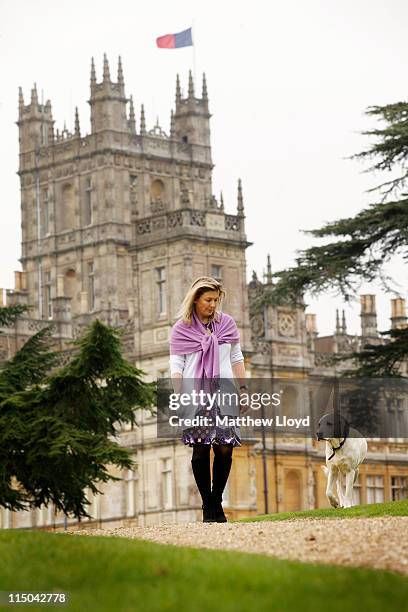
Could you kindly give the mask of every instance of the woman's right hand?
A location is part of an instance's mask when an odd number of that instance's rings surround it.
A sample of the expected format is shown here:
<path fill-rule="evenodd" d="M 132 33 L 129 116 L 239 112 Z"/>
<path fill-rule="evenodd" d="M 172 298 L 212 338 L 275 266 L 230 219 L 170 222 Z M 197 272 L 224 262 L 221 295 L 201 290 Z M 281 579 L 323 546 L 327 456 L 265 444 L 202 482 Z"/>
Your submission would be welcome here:
<path fill-rule="evenodd" d="M 240 401 L 242 397 L 243 398 L 246 400 L 243 405 L 240 402 L 240 414 L 244 414 L 249 411 L 248 398 L 248 391 L 244 389 L 241 389 L 239 393 L 240 397 Z"/>

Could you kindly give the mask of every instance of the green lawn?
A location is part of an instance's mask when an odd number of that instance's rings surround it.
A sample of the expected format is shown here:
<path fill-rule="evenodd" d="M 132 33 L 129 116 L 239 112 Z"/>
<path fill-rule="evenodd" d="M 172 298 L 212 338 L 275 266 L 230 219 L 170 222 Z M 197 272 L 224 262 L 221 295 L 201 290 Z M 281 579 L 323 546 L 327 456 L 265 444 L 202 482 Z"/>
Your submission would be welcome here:
<path fill-rule="evenodd" d="M 249 518 L 239 519 L 239 522 L 268 521 L 283 520 L 298 518 L 366 518 L 382 516 L 408 516 L 408 498 L 400 501 L 354 506 L 350 508 L 340 508 L 336 509 L 332 508 L 321 509 L 292 512 L 283 512 L 271 514 L 254 516 Z"/>
<path fill-rule="evenodd" d="M 368 609 L 372 612 L 394 611 L 405 608 L 408 597 L 408 580 L 399 575 L 381 571 L 308 564 L 279 560 L 259 555 L 176 547 L 114 537 L 94 537 L 20 530 L 1 530 L 0 535 L 0 591 L 63 591 L 70 595 L 71 603 L 62 609 L 91 612 L 150 611 L 173 611 L 242 612 L 246 611 L 315 612 L 318 607 L 324 606 L 332 612 Z M 8 610 L 23 608 L 15 606 L 0 609 Z M 37 605 L 28 609 L 40 609 Z"/>

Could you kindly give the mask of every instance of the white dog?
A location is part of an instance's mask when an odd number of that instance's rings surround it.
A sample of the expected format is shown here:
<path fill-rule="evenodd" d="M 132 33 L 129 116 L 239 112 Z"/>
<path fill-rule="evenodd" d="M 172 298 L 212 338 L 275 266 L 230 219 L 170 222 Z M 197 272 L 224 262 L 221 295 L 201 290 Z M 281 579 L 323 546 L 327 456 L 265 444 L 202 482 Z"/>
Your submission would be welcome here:
<path fill-rule="evenodd" d="M 350 428 L 348 423 L 344 417 L 338 415 L 337 426 L 335 428 L 335 414 L 325 414 L 319 421 L 316 435 L 318 440 L 326 440 L 326 466 L 321 466 L 328 478 L 326 492 L 327 498 L 332 507 L 351 507 L 353 503 L 352 498 L 353 486 L 357 479 L 360 465 L 366 457 L 367 449 L 367 442 L 356 429 Z M 345 493 L 342 485 L 342 475 L 345 475 L 346 482 Z M 337 497 L 334 492 L 335 484 L 337 488 Z M 336 433 L 338 437 L 333 437 Z"/>

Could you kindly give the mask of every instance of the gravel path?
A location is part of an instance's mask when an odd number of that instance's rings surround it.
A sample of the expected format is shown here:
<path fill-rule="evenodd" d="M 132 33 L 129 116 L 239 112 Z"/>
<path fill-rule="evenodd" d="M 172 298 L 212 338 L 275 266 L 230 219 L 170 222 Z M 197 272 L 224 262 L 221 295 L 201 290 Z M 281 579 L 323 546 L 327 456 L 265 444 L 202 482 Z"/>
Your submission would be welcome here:
<path fill-rule="evenodd" d="M 148 527 L 141 527 L 102 529 L 82 529 L 69 532 L 75 535 L 92 535 L 115 536 L 152 541 L 157 543 L 204 548 L 234 550 L 268 555 L 279 558 L 310 562 L 355 566 L 362 566 L 393 571 L 408 575 L 408 517 L 377 517 L 379 518 L 331 519 L 297 519 L 281 521 L 264 521 L 248 523 L 209 523 L 165 524 Z"/>

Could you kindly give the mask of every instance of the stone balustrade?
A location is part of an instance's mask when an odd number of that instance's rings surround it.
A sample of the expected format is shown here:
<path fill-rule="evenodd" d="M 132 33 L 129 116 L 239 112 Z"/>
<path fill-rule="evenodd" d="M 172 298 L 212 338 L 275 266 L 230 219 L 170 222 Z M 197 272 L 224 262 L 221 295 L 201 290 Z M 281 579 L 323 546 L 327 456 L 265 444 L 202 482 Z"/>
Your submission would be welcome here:
<path fill-rule="evenodd" d="M 205 211 L 189 209 L 180 209 L 155 216 L 151 216 L 141 219 L 136 222 L 136 232 L 137 236 L 142 236 L 148 234 L 153 234 L 164 230 L 169 231 L 173 230 L 179 227 L 203 228 L 209 230 L 218 230 L 237 233 L 241 232 L 242 228 L 242 221 L 240 217 L 236 215 L 229 215 L 222 213 L 217 213 L 217 218 L 218 222 L 215 228 L 213 221 L 214 213 Z"/>

